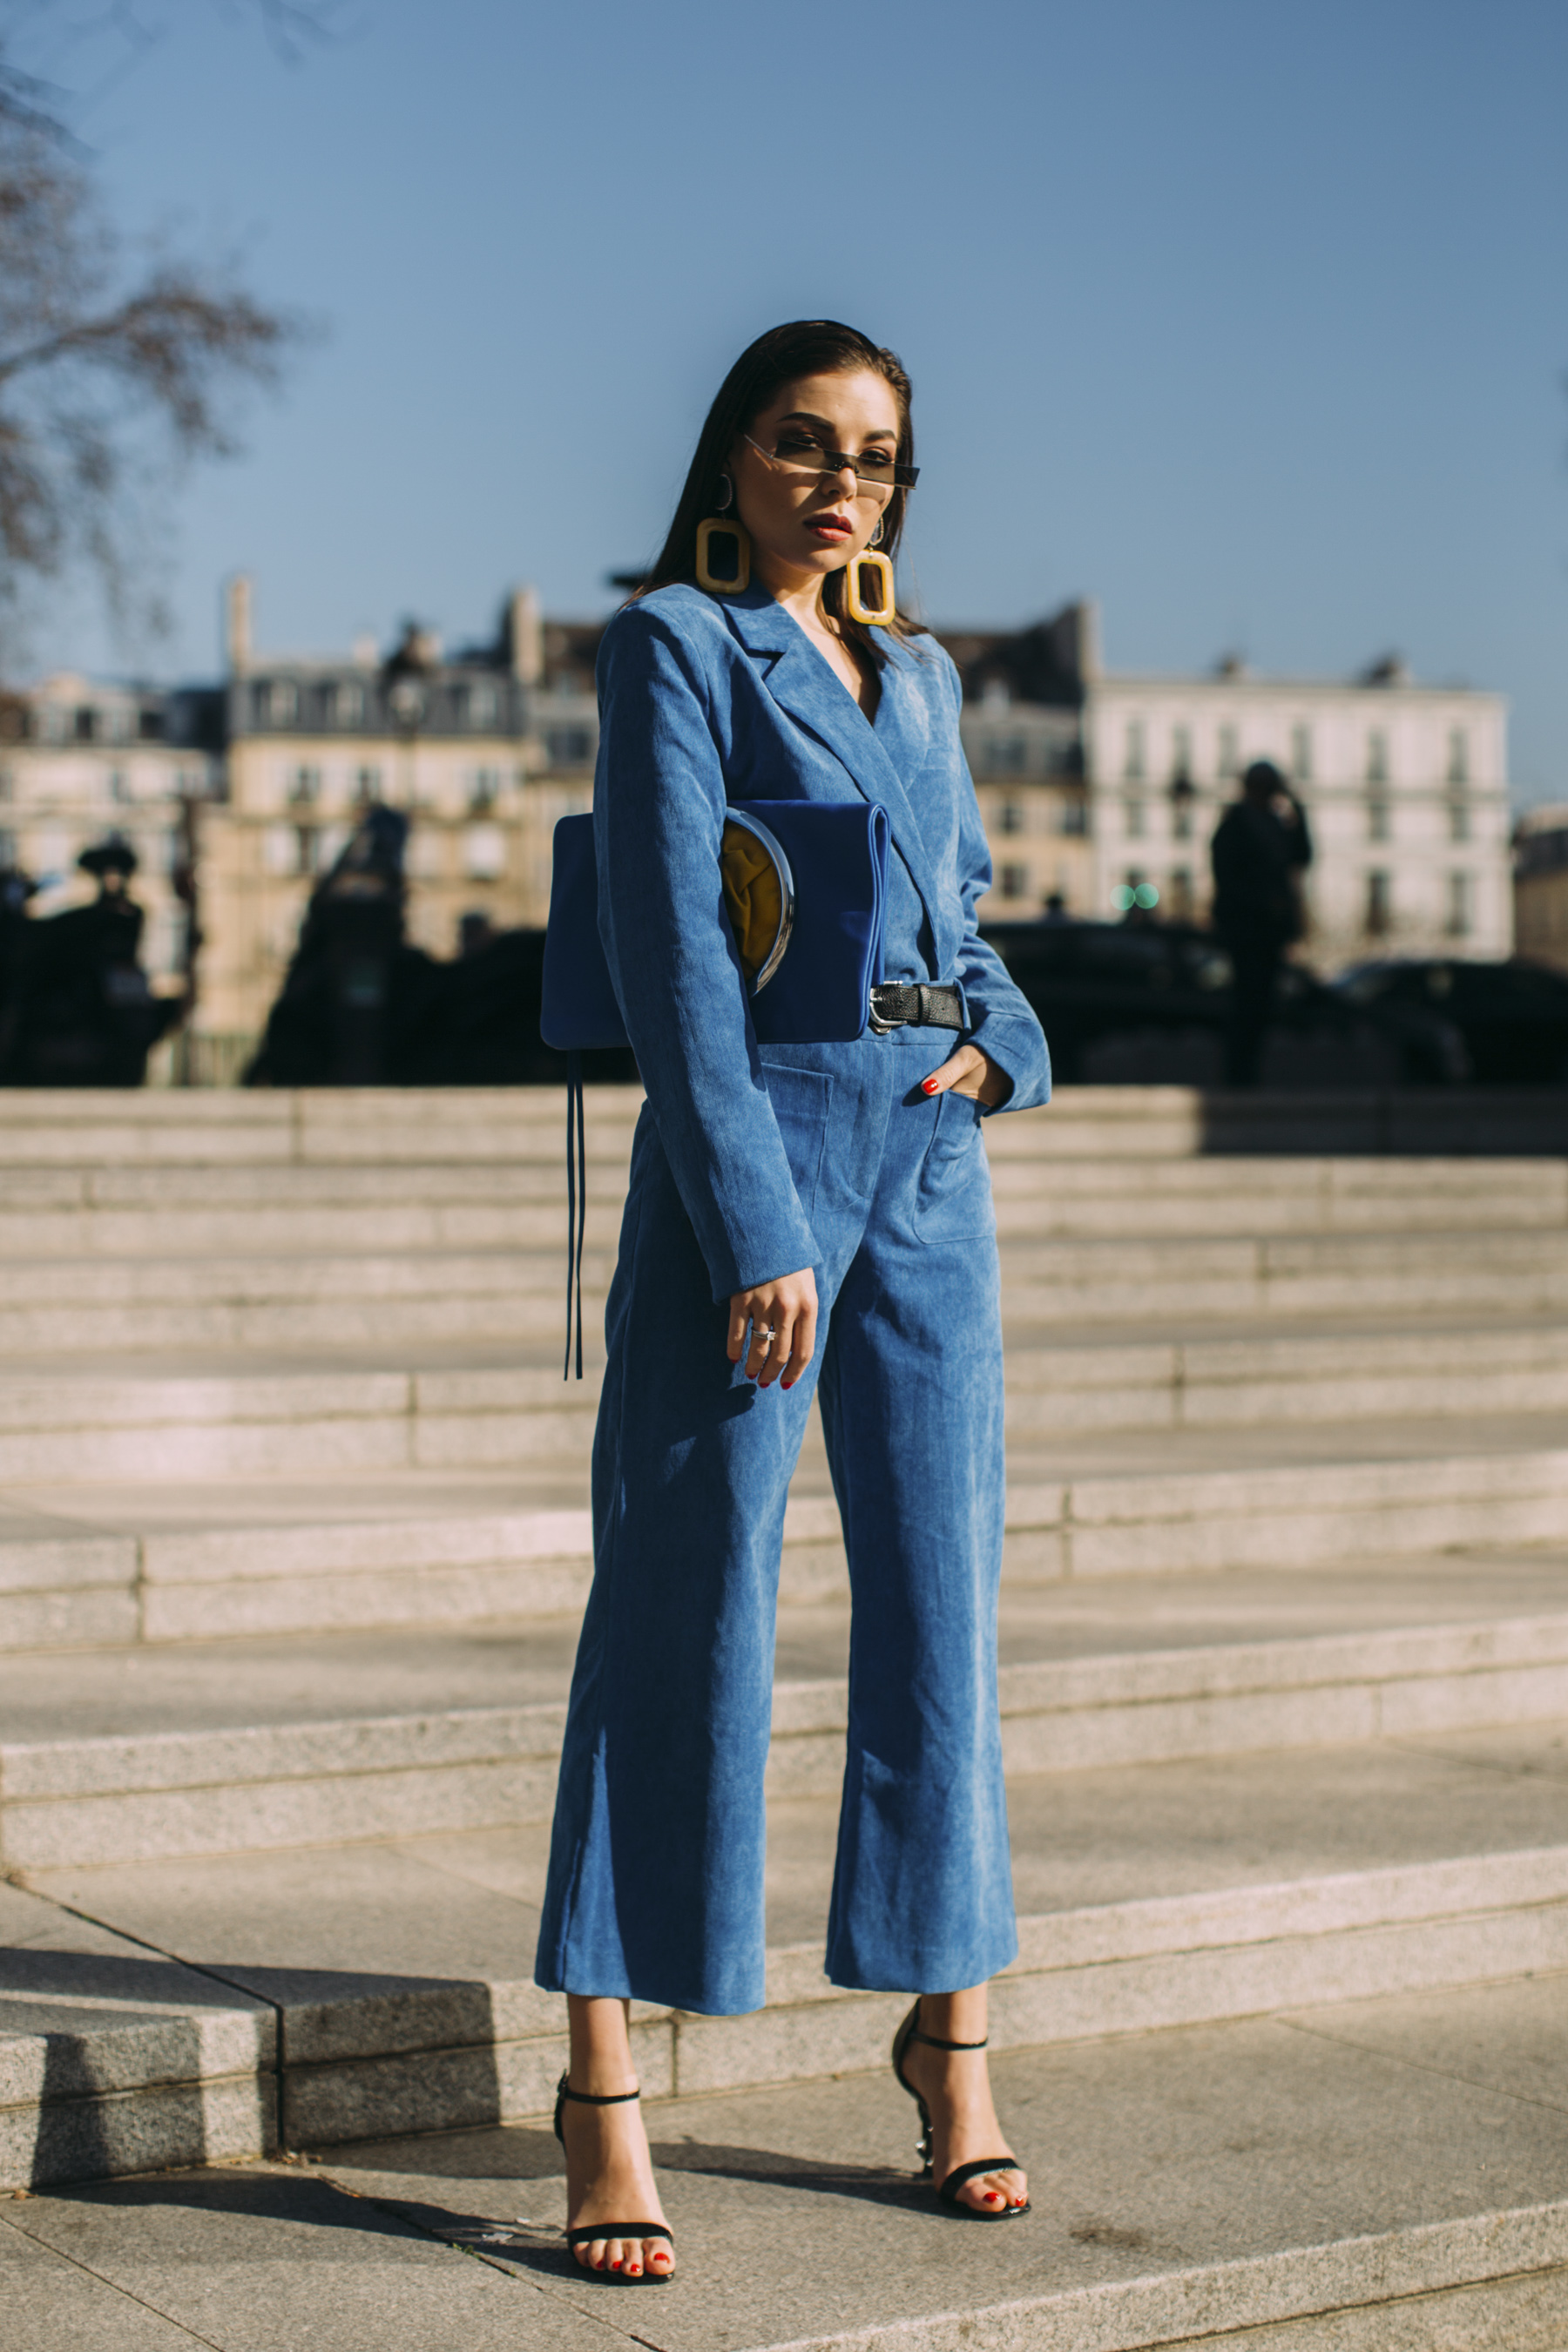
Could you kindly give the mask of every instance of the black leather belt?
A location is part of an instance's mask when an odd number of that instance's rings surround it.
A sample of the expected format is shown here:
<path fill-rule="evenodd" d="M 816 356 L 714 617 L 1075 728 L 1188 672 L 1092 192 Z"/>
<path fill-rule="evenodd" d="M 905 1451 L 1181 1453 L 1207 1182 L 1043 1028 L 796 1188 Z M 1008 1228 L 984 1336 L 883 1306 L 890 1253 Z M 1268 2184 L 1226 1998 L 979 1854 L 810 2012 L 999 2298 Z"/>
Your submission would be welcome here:
<path fill-rule="evenodd" d="M 962 1032 L 964 1024 L 960 992 L 954 985 L 891 983 L 874 986 L 869 992 L 869 1026 L 874 1034 L 884 1034 L 900 1025 L 924 1025 Z"/>

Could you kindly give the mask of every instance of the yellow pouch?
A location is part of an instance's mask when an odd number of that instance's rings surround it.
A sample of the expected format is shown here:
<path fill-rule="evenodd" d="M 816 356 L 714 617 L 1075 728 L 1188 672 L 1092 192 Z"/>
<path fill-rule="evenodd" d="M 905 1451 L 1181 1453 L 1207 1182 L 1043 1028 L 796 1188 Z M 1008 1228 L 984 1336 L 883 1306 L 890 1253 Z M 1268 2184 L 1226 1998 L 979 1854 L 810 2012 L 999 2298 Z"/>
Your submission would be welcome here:
<path fill-rule="evenodd" d="M 722 831 L 720 862 L 723 898 L 746 979 L 754 985 L 780 943 L 786 913 L 785 889 L 773 856 L 757 835 L 732 818 L 726 821 Z"/>

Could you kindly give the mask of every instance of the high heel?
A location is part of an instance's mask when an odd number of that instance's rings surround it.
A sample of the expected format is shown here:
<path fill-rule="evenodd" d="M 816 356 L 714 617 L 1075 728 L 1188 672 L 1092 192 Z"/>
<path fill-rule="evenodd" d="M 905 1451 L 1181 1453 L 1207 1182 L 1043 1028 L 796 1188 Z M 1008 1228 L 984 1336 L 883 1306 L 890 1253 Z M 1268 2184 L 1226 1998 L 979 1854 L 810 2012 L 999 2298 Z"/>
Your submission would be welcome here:
<path fill-rule="evenodd" d="M 642 2221 L 606 2221 L 567 2229 L 563 2233 L 569 2250 L 595 2241 L 664 2239 L 673 2248 L 672 2233 L 666 2225 Z M 563 2114 L 567 2101 L 601 2107 L 638 2100 L 641 2091 L 617 2095 L 582 2095 L 569 2088 L 568 2074 L 563 2072 L 559 2081 L 553 2117 L 553 2132 L 564 2151 Z M 641 2273 L 644 2282 L 667 2279 L 672 2273 L 659 2273 L 648 2267 Z"/>
<path fill-rule="evenodd" d="M 947 2052 L 984 2050 L 988 2042 L 958 2042 L 927 2035 L 920 2028 L 921 2001 L 918 1997 L 894 2038 L 891 2056 L 896 2080 L 917 2105 L 921 2126 L 921 2137 L 917 2145 L 923 2178 L 933 2177 L 933 2123 L 926 2100 L 904 2074 L 903 2061 L 912 2042 Z M 1016 2159 L 1009 2155 L 972 2161 L 953 2168 L 936 2188 L 938 2201 L 947 2210 L 962 2217 L 988 2221 L 1016 2219 L 1031 2210 L 1027 2199 L 1018 2205 L 1006 2201 L 999 2211 L 986 2212 L 961 2200 L 957 2192 L 968 2180 L 992 2172 L 1017 2169 Z"/>

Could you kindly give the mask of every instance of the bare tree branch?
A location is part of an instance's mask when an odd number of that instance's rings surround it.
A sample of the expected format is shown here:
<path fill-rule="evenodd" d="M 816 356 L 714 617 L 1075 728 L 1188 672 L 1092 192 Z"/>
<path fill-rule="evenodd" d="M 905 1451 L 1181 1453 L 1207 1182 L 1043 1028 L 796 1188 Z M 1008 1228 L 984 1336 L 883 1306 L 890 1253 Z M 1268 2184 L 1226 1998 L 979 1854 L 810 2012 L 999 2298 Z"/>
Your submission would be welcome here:
<path fill-rule="evenodd" d="M 195 457 L 231 455 L 246 395 L 278 382 L 283 362 L 305 331 L 300 320 L 268 308 L 243 286 L 232 264 L 205 267 L 167 257 L 132 270 L 99 201 L 85 153 L 66 126 L 63 94 L 17 68 L 4 47 L 5 13 L 0 0 L 0 628 L 17 618 L 28 583 L 82 563 L 97 571 L 117 614 L 146 622 L 156 607 L 149 559 L 175 477 Z M 258 11 L 273 39 L 322 35 L 339 0 L 243 0 Z M 125 39 L 155 38 L 129 0 L 112 0 L 101 21 Z M 37 0 L 37 13 L 52 13 L 57 0 Z"/>

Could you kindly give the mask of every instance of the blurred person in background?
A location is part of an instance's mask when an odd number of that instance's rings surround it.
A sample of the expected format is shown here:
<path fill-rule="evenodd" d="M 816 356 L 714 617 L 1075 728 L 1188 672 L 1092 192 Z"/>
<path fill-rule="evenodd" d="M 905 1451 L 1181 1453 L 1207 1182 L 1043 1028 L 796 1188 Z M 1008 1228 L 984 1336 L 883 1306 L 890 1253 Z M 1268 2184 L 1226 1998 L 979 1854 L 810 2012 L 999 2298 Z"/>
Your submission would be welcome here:
<path fill-rule="evenodd" d="M 1226 1052 L 1226 1083 L 1237 1087 L 1257 1087 L 1283 955 L 1303 931 L 1300 879 L 1313 855 L 1306 814 L 1277 765 L 1262 760 L 1250 763 L 1242 779 L 1240 798 L 1226 811 L 1213 837 L 1211 854 L 1215 887 L 1213 923 L 1230 957 L 1233 969 L 1231 1013 Z"/>
<path fill-rule="evenodd" d="M 8 876 L 5 915 L 7 1000 L 0 1018 L 0 1083 L 14 1087 L 137 1087 L 144 1081 L 148 1054 L 186 1009 L 184 996 L 156 997 L 138 958 L 145 915 L 128 889 L 140 862 L 132 845 L 117 833 L 83 852 L 76 863 L 100 886 L 95 901 L 47 918 L 28 919 L 22 911 L 33 887 L 20 876 Z"/>
<path fill-rule="evenodd" d="M 245 1083 L 254 1086 L 356 1086 L 406 1082 L 420 1050 L 439 978 L 435 961 L 407 940 L 405 859 L 410 822 L 403 813 L 376 803 L 367 809 L 344 848 L 311 893 L 298 945 Z"/>

